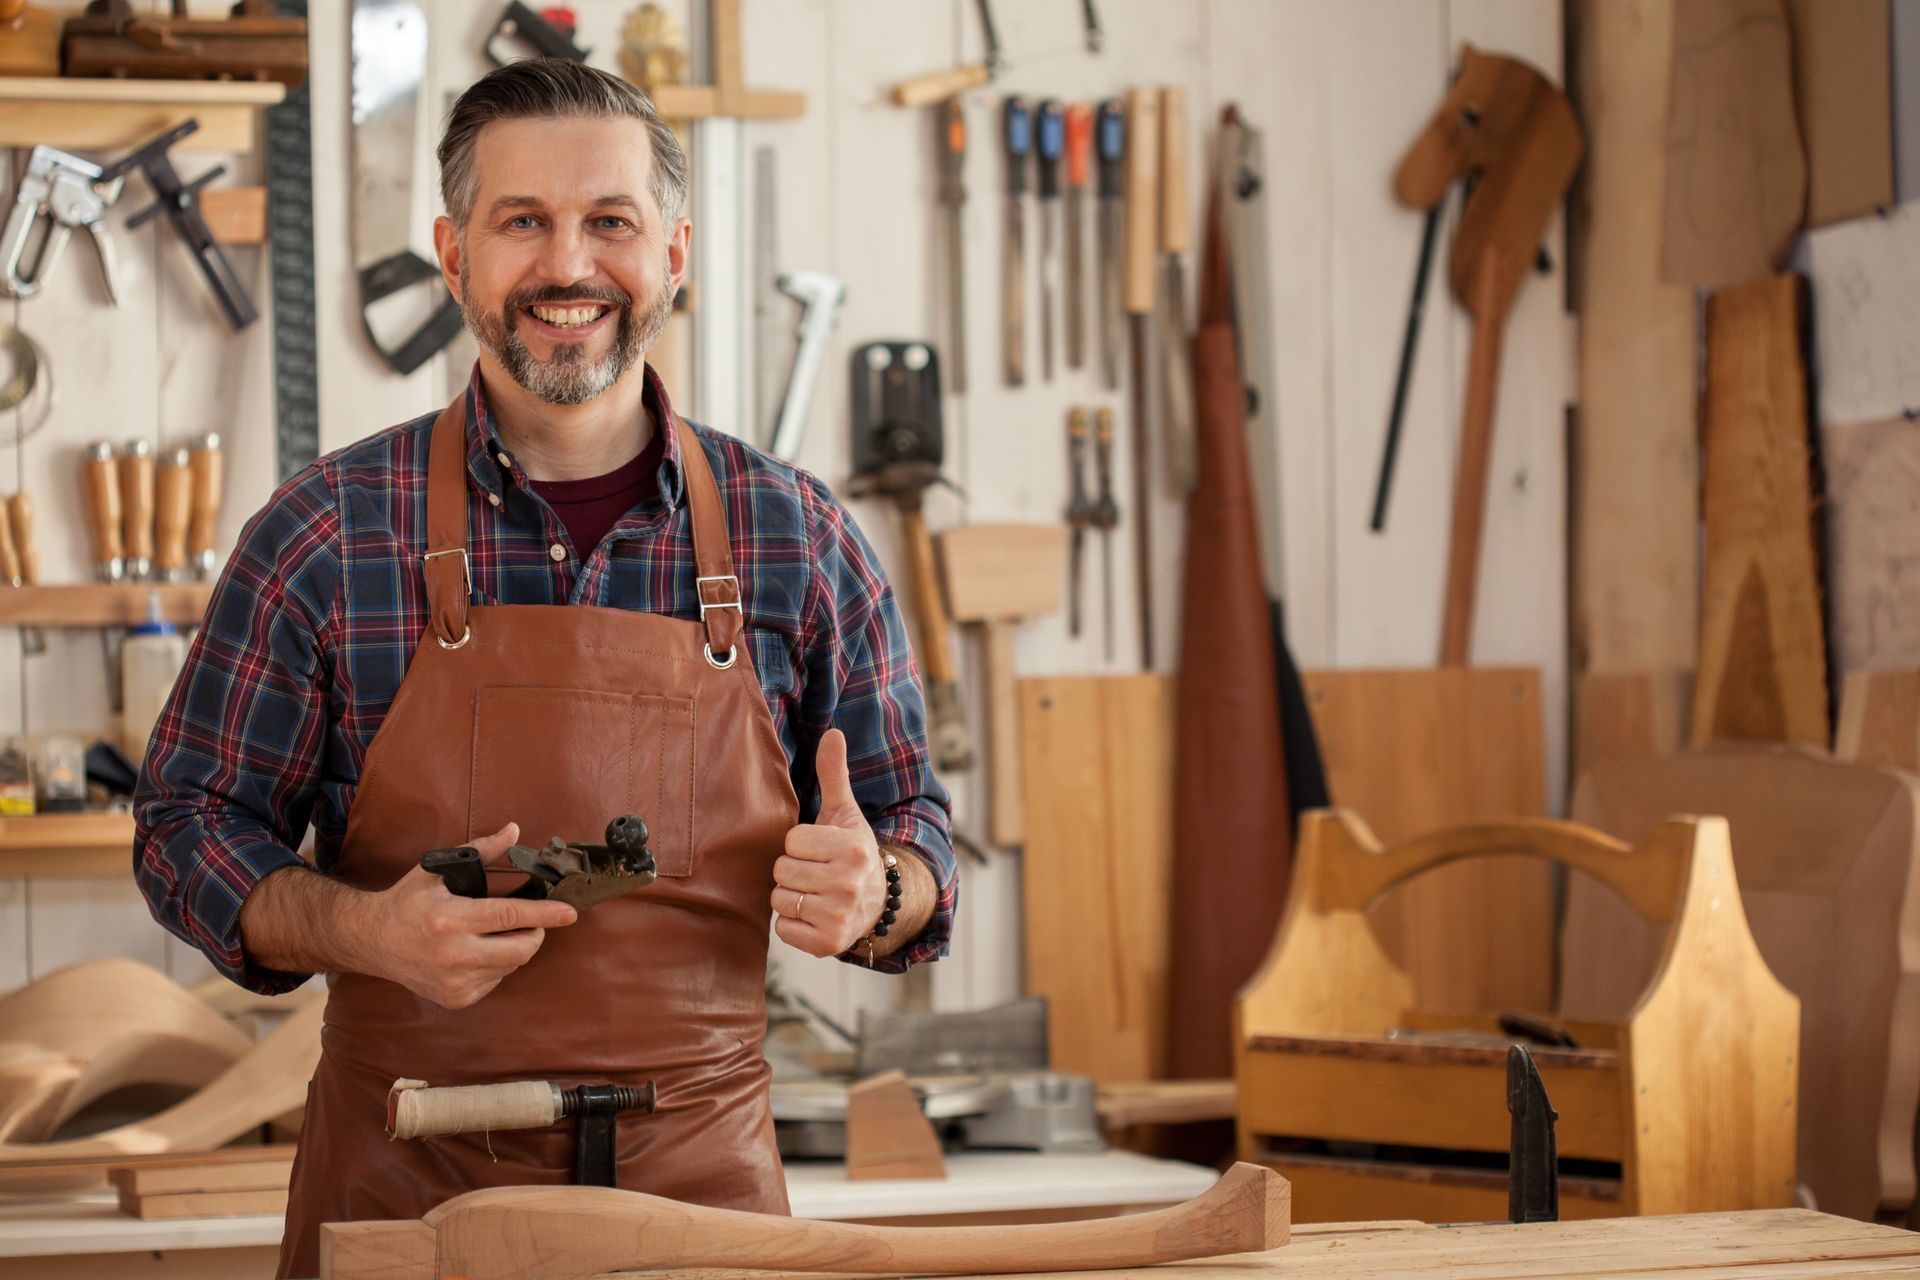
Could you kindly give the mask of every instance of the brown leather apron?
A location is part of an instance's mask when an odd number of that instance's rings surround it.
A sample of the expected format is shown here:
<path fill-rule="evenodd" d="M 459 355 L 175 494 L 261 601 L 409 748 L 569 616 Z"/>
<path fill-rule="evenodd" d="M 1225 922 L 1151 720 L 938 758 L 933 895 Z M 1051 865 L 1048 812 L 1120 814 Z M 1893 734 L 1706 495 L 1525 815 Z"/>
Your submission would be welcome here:
<path fill-rule="evenodd" d="M 320 1223 L 418 1217 L 450 1197 L 480 1187 L 569 1181 L 573 1127 L 394 1142 L 384 1133 L 385 1095 L 398 1076 L 449 1086 L 539 1078 L 564 1084 L 658 1082 L 658 1111 L 620 1118 L 618 1185 L 694 1203 L 775 1213 L 789 1211 L 768 1101 L 764 989 L 773 865 L 799 812 L 785 756 L 740 634 L 743 622 L 721 502 L 702 446 L 677 419 L 660 427 L 677 431 L 704 618 L 698 622 L 599 606 L 471 605 L 466 546 L 469 494 L 464 400 L 436 420 L 430 444 L 426 584 L 432 619 L 366 758 L 337 865 L 342 880 L 368 891 L 389 887 L 429 849 L 458 845 L 517 821 L 525 844 L 556 836 L 598 843 L 610 817 L 637 811 L 648 823 L 660 878 L 642 891 L 589 909 L 573 926 L 549 931 L 536 957 L 471 1008 L 449 1012 L 393 983 L 353 974 L 331 976 L 322 1057 L 310 1089 L 293 1177 L 279 1276 L 317 1276 Z M 515 871 L 494 881 L 497 894 L 524 878 Z"/>

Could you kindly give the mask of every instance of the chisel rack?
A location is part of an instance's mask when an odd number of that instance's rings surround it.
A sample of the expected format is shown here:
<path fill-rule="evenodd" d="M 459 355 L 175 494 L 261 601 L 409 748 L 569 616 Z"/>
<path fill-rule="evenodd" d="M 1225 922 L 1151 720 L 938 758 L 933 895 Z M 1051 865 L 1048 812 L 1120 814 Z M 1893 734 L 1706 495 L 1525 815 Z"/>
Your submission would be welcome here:
<path fill-rule="evenodd" d="M 1298 1221 L 1416 1218 L 1431 1221 L 1497 1221 L 1507 1213 L 1503 1156 L 1509 1141 L 1501 1010 L 1461 1013 L 1413 1009 L 1411 976 L 1377 939 L 1365 910 L 1402 883 L 1444 863 L 1495 855 L 1529 855 L 1590 874 L 1665 931 L 1661 963 L 1624 1019 L 1565 1026 L 1579 1046 L 1531 1049 L 1558 1117 L 1562 1215 L 1571 1218 L 1781 1207 L 1794 1203 L 1799 1001 L 1772 975 L 1752 939 L 1735 878 L 1727 823 L 1718 817 L 1670 818 L 1638 849 L 1572 823 L 1539 819 L 1451 828 L 1384 849 L 1352 814 L 1323 810 L 1304 817 L 1290 899 L 1269 958 L 1239 996 L 1235 1027 L 1240 1158 L 1273 1168 L 1292 1180 Z"/>

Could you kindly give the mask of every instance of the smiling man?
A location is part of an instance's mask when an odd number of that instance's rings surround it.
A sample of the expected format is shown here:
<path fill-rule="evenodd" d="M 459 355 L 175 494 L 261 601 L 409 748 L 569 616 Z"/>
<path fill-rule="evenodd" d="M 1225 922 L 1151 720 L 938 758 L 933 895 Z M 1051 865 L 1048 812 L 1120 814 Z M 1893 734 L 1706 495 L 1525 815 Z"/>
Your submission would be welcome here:
<path fill-rule="evenodd" d="M 480 1186 L 567 1181 L 571 1127 L 391 1143 L 384 1132 L 386 1094 L 397 1077 L 457 1086 L 510 1080 L 658 1085 L 659 1111 L 621 1126 L 619 1185 L 709 1205 L 785 1212 L 762 1053 L 767 927 L 801 950 L 894 972 L 944 953 L 957 897 L 947 798 L 927 759 L 923 704 L 898 607 L 867 543 L 823 484 L 731 437 L 681 420 L 643 356 L 668 319 L 690 246 L 685 158 L 643 94 L 618 78 L 566 61 L 528 61 L 489 74 L 458 100 L 439 149 L 446 214 L 434 226 L 441 268 L 482 348 L 468 391 L 446 410 L 379 433 L 321 460 L 282 487 L 247 526 L 152 740 L 137 800 L 136 876 L 158 919 L 248 988 L 273 993 L 328 973 L 327 1029 L 300 1139 L 280 1275 L 315 1275 L 321 1222 L 417 1217 L 448 1197 Z M 457 898 L 418 864 L 426 851 L 470 843 L 501 868 L 494 895 L 515 887 L 503 854 L 516 839 L 598 841 L 609 819 L 630 811 L 647 820 L 660 879 L 582 915 L 555 901 Z M 314 864 L 294 853 L 312 825 Z"/>

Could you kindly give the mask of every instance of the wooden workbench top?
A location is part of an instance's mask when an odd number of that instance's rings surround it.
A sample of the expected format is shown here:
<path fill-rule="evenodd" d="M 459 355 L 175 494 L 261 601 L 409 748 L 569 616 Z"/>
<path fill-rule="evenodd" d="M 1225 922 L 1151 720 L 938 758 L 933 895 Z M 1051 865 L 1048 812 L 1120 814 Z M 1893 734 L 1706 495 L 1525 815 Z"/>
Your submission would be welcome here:
<path fill-rule="evenodd" d="M 1920 1275 L 1920 1235 L 1801 1209 L 1539 1224 L 1439 1228 L 1413 1223 L 1297 1225 L 1292 1244 L 1269 1253 L 1141 1269 L 1075 1273 L 1089 1280 L 1268 1280 L 1272 1278 L 1383 1280 L 1387 1277 L 1443 1277 L 1447 1280 L 1529 1280 L 1582 1277 L 1630 1277 L 1641 1280 L 1783 1280 L 1867 1275 Z M 645 1272 L 647 1280 L 780 1280 L 783 1273 L 702 1270 Z M 1070 1273 L 1036 1273 L 1025 1280 L 1057 1280 Z"/>

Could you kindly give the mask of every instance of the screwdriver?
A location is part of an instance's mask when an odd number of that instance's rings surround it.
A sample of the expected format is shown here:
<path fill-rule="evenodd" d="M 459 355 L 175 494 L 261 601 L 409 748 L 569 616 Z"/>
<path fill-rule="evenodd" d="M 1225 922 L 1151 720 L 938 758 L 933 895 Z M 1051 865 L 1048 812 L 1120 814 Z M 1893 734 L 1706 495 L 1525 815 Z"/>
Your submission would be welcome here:
<path fill-rule="evenodd" d="M 1006 99 L 1003 110 L 1003 128 L 1007 173 L 1008 198 L 1003 281 L 1003 338 L 1005 345 L 1005 380 L 1010 387 L 1024 385 L 1024 198 L 1027 187 L 1027 159 L 1033 148 L 1032 110 L 1025 99 L 1016 95 Z"/>
<path fill-rule="evenodd" d="M 966 126 L 963 106 L 958 96 L 948 99 L 939 110 L 937 118 L 940 128 L 938 203 L 944 207 L 949 265 L 948 299 L 949 315 L 949 358 L 946 363 L 951 391 L 958 396 L 967 390 L 965 334 L 963 213 L 966 195 L 963 177 L 966 142 Z"/>
<path fill-rule="evenodd" d="M 1098 165 L 1099 216 L 1098 235 L 1099 269 L 1097 290 L 1104 376 L 1108 390 L 1120 390 L 1119 344 L 1123 255 L 1122 240 L 1126 128 L 1123 102 L 1112 98 L 1099 106 L 1094 128 Z"/>
<path fill-rule="evenodd" d="M 217 567 L 216 530 L 223 490 L 223 458 L 219 433 L 208 432 L 199 438 L 191 449 L 192 480 L 190 510 L 190 529 L 188 547 L 194 573 L 202 581 L 211 580 Z"/>
<path fill-rule="evenodd" d="M 1072 369 L 1083 368 L 1085 353 L 1085 306 L 1084 235 L 1085 205 L 1091 147 L 1093 111 L 1086 103 L 1076 103 L 1067 108 L 1065 124 L 1066 157 L 1065 236 L 1065 338 L 1067 366 Z"/>
<path fill-rule="evenodd" d="M 120 493 L 115 472 L 114 446 L 108 441 L 96 441 L 89 449 L 83 477 L 89 515 L 92 526 L 97 574 L 102 581 L 119 582 L 125 577 L 125 554 Z"/>
<path fill-rule="evenodd" d="M 152 570 L 155 492 L 155 471 L 150 442 L 135 438 L 124 445 L 117 460 L 118 480 L 125 541 L 127 577 L 140 581 L 148 578 Z"/>
<path fill-rule="evenodd" d="M 1060 232 L 1057 223 L 1060 211 L 1060 162 L 1064 147 L 1064 125 L 1061 106 L 1056 100 L 1048 99 L 1039 103 L 1037 124 L 1038 190 L 1041 213 L 1041 343 L 1043 379 L 1052 381 L 1054 368 L 1053 351 L 1054 314 L 1059 287 Z"/>

